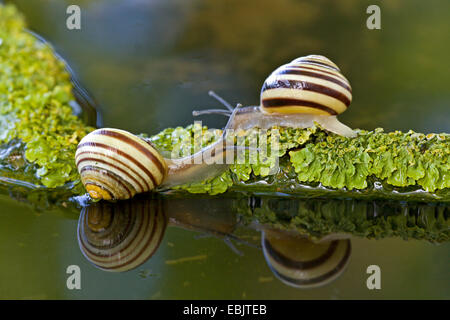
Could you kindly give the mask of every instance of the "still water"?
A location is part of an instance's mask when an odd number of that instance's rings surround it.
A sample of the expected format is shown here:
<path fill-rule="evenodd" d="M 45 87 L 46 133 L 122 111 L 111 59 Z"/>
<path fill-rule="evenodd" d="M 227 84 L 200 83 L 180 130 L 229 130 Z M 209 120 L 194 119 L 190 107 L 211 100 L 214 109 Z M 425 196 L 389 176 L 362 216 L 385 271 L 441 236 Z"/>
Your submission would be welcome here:
<path fill-rule="evenodd" d="M 426 132 L 450 132 L 450 62 L 447 58 L 450 47 L 449 17 L 450 5 L 447 1 L 433 1 L 433 6 L 421 1 L 314 1 L 281 0 L 276 2 L 263 0 L 184 1 L 180 0 L 75 1 L 82 9 L 82 30 L 70 31 L 65 27 L 66 7 L 74 1 L 10 0 L 23 12 L 31 29 L 44 36 L 68 62 L 100 105 L 101 125 L 152 134 L 167 127 L 192 124 L 191 110 L 218 105 L 206 93 L 212 89 L 233 103 L 258 104 L 260 87 L 265 77 L 276 67 L 296 57 L 312 53 L 324 54 L 337 63 L 352 84 L 354 97 L 351 108 L 339 118 L 351 127 Z M 275 275 L 273 264 L 261 244 L 262 228 L 251 225 L 240 225 L 233 210 L 217 210 L 217 202 L 203 200 L 205 210 L 190 212 L 195 219 L 186 221 L 185 209 L 166 209 L 167 226 L 150 259 L 131 271 L 120 273 L 105 272 L 92 264 L 81 249 L 79 223 L 89 210 L 72 206 L 40 209 L 13 199 L 6 193 L 0 197 L 0 298 L 137 298 L 172 299 L 183 298 L 252 299 L 439 298 L 450 298 L 449 243 L 436 245 L 423 241 L 394 239 L 372 240 L 351 238 L 351 251 L 344 270 L 334 281 L 319 288 L 301 289 L 287 285 Z M 382 9 L 382 30 L 367 30 L 365 10 L 369 4 L 379 4 Z M 81 290 L 67 290 L 66 267 L 77 264 L 81 270 Z M 381 267 L 381 290 L 368 290 L 366 268 L 373 263 Z M 212 127 L 222 127 L 224 120 L 210 115 L 203 122 Z"/>

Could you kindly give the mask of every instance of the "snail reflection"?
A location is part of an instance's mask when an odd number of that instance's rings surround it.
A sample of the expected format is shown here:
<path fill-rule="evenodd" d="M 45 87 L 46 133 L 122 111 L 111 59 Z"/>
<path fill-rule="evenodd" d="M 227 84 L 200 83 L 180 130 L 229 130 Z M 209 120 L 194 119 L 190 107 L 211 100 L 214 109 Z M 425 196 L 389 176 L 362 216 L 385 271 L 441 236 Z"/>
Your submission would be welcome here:
<path fill-rule="evenodd" d="M 167 224 L 167 218 L 162 207 L 148 201 L 139 201 L 135 202 L 122 202 L 116 205 L 110 204 L 99 204 L 84 208 L 79 218 L 78 231 L 78 240 L 81 251 L 87 259 L 101 269 L 108 271 L 114 271 L 118 272 L 130 270 L 140 265 L 149 259 L 157 250 L 163 237 Z"/>
<path fill-rule="evenodd" d="M 221 205 L 225 202 L 219 200 L 217 205 L 210 206 L 206 212 L 203 201 L 147 199 L 137 198 L 133 200 L 121 201 L 116 203 L 104 202 L 95 203 L 82 209 L 78 224 L 78 240 L 81 251 L 88 260 L 102 270 L 118 272 L 126 271 L 136 268 L 153 256 L 160 244 L 168 224 L 186 229 L 202 232 L 222 239 L 234 249 L 230 239 L 240 240 L 232 234 L 237 223 L 236 216 L 227 211 L 221 210 Z"/>
<path fill-rule="evenodd" d="M 167 226 L 171 226 L 195 231 L 224 240 L 234 251 L 239 252 L 232 243 L 236 241 L 251 246 L 261 248 L 265 259 L 271 271 L 284 283 L 299 288 L 308 288 L 327 284 L 341 275 L 348 263 L 351 251 L 349 239 L 328 239 L 317 242 L 310 241 L 303 235 L 274 229 L 267 225 L 242 223 L 233 210 L 236 201 L 232 199 L 216 199 L 212 201 L 205 199 L 152 199 L 138 198 L 133 200 L 123 201 L 117 203 L 99 202 L 84 208 L 81 213 L 78 226 L 78 239 L 80 248 L 86 258 L 97 267 L 105 271 L 120 272 L 131 270 L 144 263 L 154 255 L 160 245 Z M 256 243 L 248 242 L 235 235 L 235 230 L 240 227 L 261 231 L 261 247 Z M 255 203 L 254 198 L 248 203 Z"/>
<path fill-rule="evenodd" d="M 310 288 L 325 285 L 331 282 L 342 274 L 348 264 L 351 253 L 351 243 L 349 239 L 339 239 L 331 240 L 315 243 L 307 239 L 296 234 L 292 235 L 278 230 L 269 229 L 262 232 L 262 246 L 265 258 L 270 268 L 276 277 L 288 285 L 300 288 Z"/>

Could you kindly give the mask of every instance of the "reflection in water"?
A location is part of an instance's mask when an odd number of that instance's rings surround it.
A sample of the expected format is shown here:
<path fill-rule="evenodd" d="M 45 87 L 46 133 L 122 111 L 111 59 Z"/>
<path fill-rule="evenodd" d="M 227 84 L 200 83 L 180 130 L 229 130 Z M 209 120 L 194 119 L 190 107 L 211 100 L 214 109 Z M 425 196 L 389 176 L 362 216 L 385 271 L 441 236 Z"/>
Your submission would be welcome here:
<path fill-rule="evenodd" d="M 163 237 L 167 224 L 167 219 L 165 215 L 163 206 L 158 205 L 158 201 L 141 201 L 133 202 L 128 201 L 115 204 L 104 202 L 82 209 L 78 225 L 78 240 L 80 248 L 87 259 L 101 269 L 108 271 L 122 272 L 135 268 L 149 259 L 157 250 Z"/>
<path fill-rule="evenodd" d="M 261 239 L 264 256 L 272 272 L 283 282 L 291 286 L 299 288 L 309 288 L 321 286 L 329 283 L 341 275 L 344 271 L 348 263 L 351 253 L 351 244 L 350 239 L 332 240 L 316 243 L 298 235 L 292 235 L 277 230 L 269 229 L 262 232 L 262 239 Z"/>
<path fill-rule="evenodd" d="M 263 254 L 269 267 L 278 279 L 289 285 L 300 288 L 306 288 L 324 285 L 339 277 L 345 270 L 351 254 L 350 237 L 376 238 L 401 237 L 405 239 L 418 239 L 433 242 L 447 242 L 449 236 L 448 221 L 448 204 L 434 204 L 348 200 L 312 199 L 304 200 L 274 197 L 226 198 L 198 198 L 184 199 L 169 197 L 150 199 L 143 195 L 134 199 L 115 203 L 102 201 L 83 208 L 79 218 L 78 229 L 79 246 L 86 258 L 100 269 L 118 272 L 128 271 L 146 262 L 158 249 L 167 226 L 186 229 L 198 232 L 224 240 L 235 252 L 239 254 L 232 242 L 238 242 L 257 248 L 262 247 Z M 243 240 L 239 235 L 243 229 L 252 230 L 261 233 L 261 247 L 256 240 Z"/>
<path fill-rule="evenodd" d="M 114 203 L 102 201 L 83 208 L 78 222 L 78 240 L 80 248 L 86 258 L 97 267 L 106 271 L 123 272 L 136 268 L 152 257 L 159 247 L 167 225 L 198 231 L 223 239 L 231 246 L 230 238 L 251 245 L 233 234 L 238 225 L 261 230 L 262 246 L 264 255 L 269 267 L 276 276 L 286 284 L 300 288 L 314 287 L 326 284 L 335 279 L 343 272 L 348 262 L 351 250 L 350 239 L 330 239 L 315 243 L 296 233 L 288 232 L 259 224 L 241 225 L 232 210 L 234 199 L 217 199 L 213 201 L 194 199 L 151 199 L 140 198 Z"/>
<path fill-rule="evenodd" d="M 96 266 L 106 271 L 122 272 L 134 269 L 149 259 L 159 247 L 168 223 L 173 226 L 201 232 L 224 240 L 233 250 L 237 251 L 229 239 L 231 239 L 246 243 L 232 234 L 237 224 L 236 216 L 231 213 L 231 208 L 223 210 L 225 202 L 218 200 L 215 205 L 206 207 L 205 202 L 179 199 L 171 200 L 136 198 L 136 199 L 114 203 L 102 201 L 83 208 L 80 215 L 78 225 L 78 240 L 80 248 L 86 258 Z"/>

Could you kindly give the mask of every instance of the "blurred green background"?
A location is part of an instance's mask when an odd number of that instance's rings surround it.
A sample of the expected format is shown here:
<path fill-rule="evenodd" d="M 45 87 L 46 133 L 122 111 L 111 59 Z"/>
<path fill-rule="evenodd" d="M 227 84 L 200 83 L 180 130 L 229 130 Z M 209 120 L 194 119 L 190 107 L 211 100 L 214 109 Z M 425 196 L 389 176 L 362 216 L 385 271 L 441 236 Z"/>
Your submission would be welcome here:
<path fill-rule="evenodd" d="M 48 39 L 73 68 L 83 84 L 100 104 L 104 126 L 118 127 L 135 132 L 155 133 L 167 127 L 193 123 L 192 110 L 219 105 L 207 95 L 208 90 L 214 90 L 232 103 L 258 104 L 260 88 L 265 78 L 273 69 L 297 57 L 313 53 L 326 55 L 339 66 L 353 86 L 353 103 L 340 119 L 351 127 L 426 132 L 450 132 L 450 41 L 450 2 L 445 0 L 420 1 L 416 0 L 389 1 L 333 0 L 308 1 L 228 0 L 101 0 L 91 1 L 33 0 L 5 1 L 14 4 L 24 13 L 30 28 Z M 288 287 L 273 277 L 259 249 L 238 246 L 245 256 L 238 256 L 221 241 L 213 238 L 197 239 L 194 232 L 169 227 L 159 250 L 151 260 L 136 270 L 122 274 L 105 273 L 92 266 L 81 254 L 76 238 L 77 212 L 65 210 L 37 210 L 4 196 L 0 196 L 0 298 L 165 298 L 272 299 L 419 298 L 450 298 L 449 244 L 435 245 L 423 242 L 392 239 L 377 241 L 358 239 L 353 241 L 353 254 L 347 271 L 332 284 L 319 289 L 301 290 Z M 382 290 L 372 292 L 366 288 L 366 267 L 372 264 L 380 265 L 382 272 Z M 70 292 L 66 287 L 66 266 L 78 264 L 82 271 L 82 290 Z M 81 30 L 67 30 L 66 25 L 66 7 L 77 3 L 81 8 Z M 381 30 L 368 30 L 366 8 L 377 3 L 381 9 Z M 168 266 L 164 261 L 206 253 L 206 259 Z M 209 127 L 222 127 L 226 119 L 210 116 L 203 119 Z"/>

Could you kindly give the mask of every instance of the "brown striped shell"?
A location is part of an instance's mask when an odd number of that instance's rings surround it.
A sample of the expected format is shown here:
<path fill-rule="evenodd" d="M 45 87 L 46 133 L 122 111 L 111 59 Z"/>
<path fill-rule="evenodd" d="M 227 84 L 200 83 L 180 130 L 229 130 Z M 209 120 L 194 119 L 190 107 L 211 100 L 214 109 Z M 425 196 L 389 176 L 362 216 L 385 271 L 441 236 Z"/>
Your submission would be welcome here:
<path fill-rule="evenodd" d="M 165 232 L 168 221 L 162 206 L 146 199 L 128 200 L 115 203 L 105 202 L 100 202 L 84 208 L 80 215 L 78 225 L 78 241 L 80 249 L 85 257 L 92 263 L 99 268 L 106 271 L 119 272 L 127 271 L 135 268 L 147 261 L 158 249 Z"/>
<path fill-rule="evenodd" d="M 301 113 L 319 115 L 337 115 L 345 111 L 352 101 L 352 90 L 349 82 L 342 74 L 337 65 L 327 58 L 319 55 L 309 55 L 307 56 L 298 58 L 289 63 L 282 66 L 275 70 L 265 81 L 262 88 L 260 106 L 262 111 L 268 113 Z"/>
<path fill-rule="evenodd" d="M 341 275 L 347 266 L 351 252 L 351 244 L 349 239 L 344 239 L 315 243 L 295 235 L 289 235 L 273 230 L 265 230 L 262 234 L 262 245 L 265 258 L 271 270 L 280 280 L 289 285 L 299 288 L 310 288 L 324 285 L 332 281 Z"/>
<path fill-rule="evenodd" d="M 136 136 L 123 130 L 108 128 L 102 128 L 94 131 L 85 136 L 78 145 L 75 158 L 77 167 L 83 184 L 91 197 L 95 199 L 115 200 L 128 199 L 139 193 L 151 191 L 161 184 L 168 172 L 168 168 L 164 159 L 151 144 Z"/>

